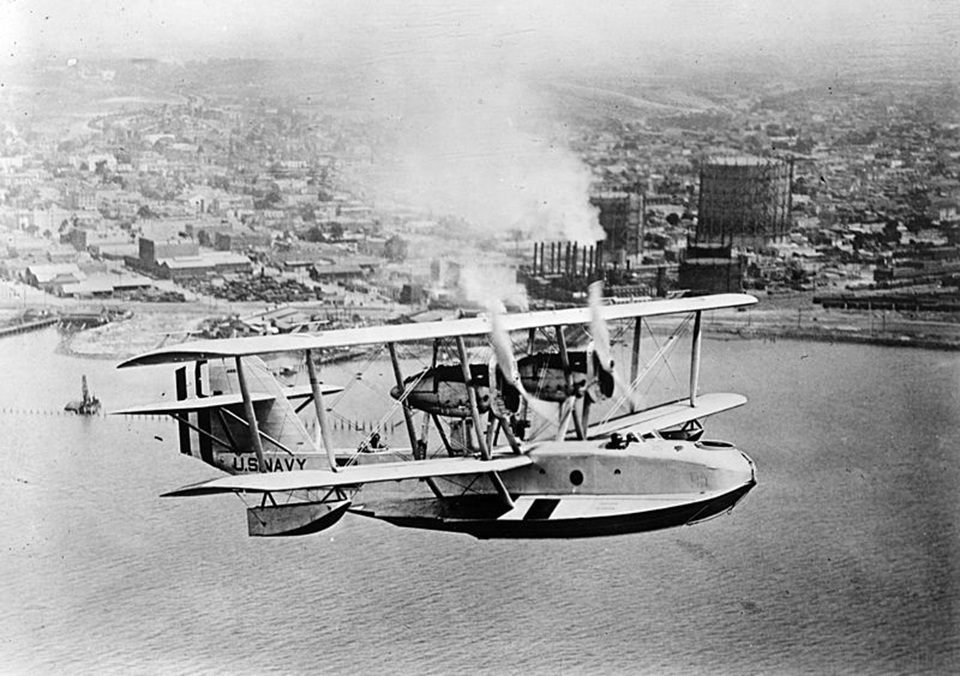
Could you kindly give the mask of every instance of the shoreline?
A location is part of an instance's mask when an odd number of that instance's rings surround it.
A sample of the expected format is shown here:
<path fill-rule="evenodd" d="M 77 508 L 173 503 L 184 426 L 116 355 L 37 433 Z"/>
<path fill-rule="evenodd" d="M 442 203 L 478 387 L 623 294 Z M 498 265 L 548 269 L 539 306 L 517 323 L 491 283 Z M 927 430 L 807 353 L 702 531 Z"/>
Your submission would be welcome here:
<path fill-rule="evenodd" d="M 955 313 L 928 313 L 831 309 L 812 304 L 812 294 L 798 293 L 760 298 L 760 304 L 742 310 L 723 310 L 709 313 L 704 319 L 703 330 L 706 336 L 722 339 L 786 339 L 819 342 L 839 342 L 960 352 L 960 317 Z M 29 307 L 77 311 L 83 308 L 121 307 L 133 310 L 133 317 L 62 336 L 60 352 L 79 357 L 101 359 L 123 358 L 155 349 L 163 344 L 180 342 L 206 318 L 220 315 L 264 311 L 264 303 L 255 303 L 219 306 L 199 301 L 172 304 L 139 302 L 74 300 L 66 301 L 35 292 L 33 297 L 20 285 L 15 288 L 0 287 L 0 300 L 13 301 L 7 312 L 22 311 Z M 671 323 L 660 318 L 651 318 L 647 322 L 651 328 L 667 328 Z"/>
<path fill-rule="evenodd" d="M 758 339 L 771 340 L 779 339 L 815 342 L 867 344 L 889 347 L 916 348 L 945 351 L 960 351 L 960 337 L 952 340 L 940 337 L 889 332 L 869 334 L 864 334 L 854 331 L 837 329 L 770 327 L 708 327 L 703 330 L 706 335 L 715 337 L 724 336 L 734 336 L 741 339 L 750 340 Z"/>
<path fill-rule="evenodd" d="M 814 325 L 808 326 L 786 326 L 770 317 L 768 321 L 758 321 L 756 316 L 747 321 L 732 322 L 721 319 L 705 323 L 703 330 L 706 337 L 722 340 L 774 340 L 779 339 L 814 342 L 868 344 L 888 347 L 922 349 L 956 352 L 960 351 L 960 326 L 939 335 L 931 335 L 922 331 L 925 324 L 918 321 L 911 331 L 911 322 L 899 323 L 896 331 L 873 330 L 868 321 L 862 326 L 847 325 L 839 326 Z M 168 331 L 144 330 L 148 326 L 164 318 L 164 314 L 142 315 L 136 317 L 62 336 L 57 352 L 83 358 L 107 360 L 125 358 L 160 347 L 164 335 L 169 338 L 180 331 L 170 331 L 169 324 L 165 327 Z M 197 323 L 196 315 L 188 317 L 180 315 L 179 319 L 194 329 Z"/>

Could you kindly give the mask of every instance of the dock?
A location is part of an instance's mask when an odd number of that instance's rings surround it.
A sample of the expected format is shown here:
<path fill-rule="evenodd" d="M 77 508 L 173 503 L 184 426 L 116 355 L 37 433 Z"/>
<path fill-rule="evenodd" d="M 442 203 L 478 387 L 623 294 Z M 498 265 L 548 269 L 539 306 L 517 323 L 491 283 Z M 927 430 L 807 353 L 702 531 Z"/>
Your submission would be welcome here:
<path fill-rule="evenodd" d="M 8 336 L 42 329 L 57 324 L 60 319 L 57 317 L 50 317 L 39 320 L 0 328 L 0 338 Z"/>
<path fill-rule="evenodd" d="M 102 326 L 116 320 L 128 317 L 133 314 L 128 310 L 104 309 L 95 312 L 87 311 L 61 311 L 54 314 L 44 314 L 37 318 L 33 318 L 28 315 L 22 318 L 29 320 L 18 323 L 0 327 L 0 338 L 42 329 L 55 325 L 65 331 L 73 331 Z"/>

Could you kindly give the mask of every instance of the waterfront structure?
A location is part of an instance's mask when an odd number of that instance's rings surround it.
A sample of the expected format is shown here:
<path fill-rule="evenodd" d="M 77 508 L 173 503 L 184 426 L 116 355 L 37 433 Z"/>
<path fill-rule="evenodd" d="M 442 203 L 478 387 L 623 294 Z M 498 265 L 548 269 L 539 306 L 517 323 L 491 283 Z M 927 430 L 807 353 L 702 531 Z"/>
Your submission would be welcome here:
<path fill-rule="evenodd" d="M 31 265 L 26 268 L 24 272 L 25 281 L 35 287 L 52 293 L 57 286 L 65 284 L 76 284 L 85 280 L 86 276 L 76 263 L 60 263 L 58 264 L 49 264 Z"/>

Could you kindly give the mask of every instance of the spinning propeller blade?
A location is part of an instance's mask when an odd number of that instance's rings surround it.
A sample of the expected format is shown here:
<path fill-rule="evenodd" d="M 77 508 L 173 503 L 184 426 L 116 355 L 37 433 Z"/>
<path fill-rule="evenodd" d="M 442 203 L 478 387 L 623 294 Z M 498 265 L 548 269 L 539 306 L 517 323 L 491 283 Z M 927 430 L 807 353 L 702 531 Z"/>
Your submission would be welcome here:
<path fill-rule="evenodd" d="M 588 286 L 588 300 L 590 311 L 592 333 L 595 353 L 604 369 L 612 372 L 614 365 L 609 332 L 600 311 L 602 304 L 602 296 L 603 282 L 595 281 Z"/>
<path fill-rule="evenodd" d="M 507 386 L 514 389 L 524 400 L 531 409 L 544 419 L 552 422 L 555 418 L 555 412 L 550 404 L 531 395 L 524 388 L 520 376 L 517 362 L 509 336 L 503 326 L 500 313 L 492 307 L 490 313 L 491 330 L 490 335 L 497 365 Z M 505 397 L 509 396 L 507 392 L 503 392 Z"/>
<path fill-rule="evenodd" d="M 590 284 L 588 288 L 588 300 L 591 313 L 591 330 L 593 338 L 593 353 L 600 393 L 605 397 L 609 397 L 613 395 L 615 389 L 619 389 L 630 401 L 635 406 L 640 406 L 630 383 L 626 382 L 620 378 L 616 371 L 613 356 L 609 331 L 600 311 L 602 304 L 602 281 L 597 281 Z"/>

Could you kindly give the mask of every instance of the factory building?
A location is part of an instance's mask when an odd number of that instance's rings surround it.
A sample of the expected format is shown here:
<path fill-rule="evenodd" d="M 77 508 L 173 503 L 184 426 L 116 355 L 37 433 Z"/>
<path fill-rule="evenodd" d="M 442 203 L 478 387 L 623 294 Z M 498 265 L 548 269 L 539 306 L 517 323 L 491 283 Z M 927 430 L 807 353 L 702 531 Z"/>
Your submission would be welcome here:
<path fill-rule="evenodd" d="M 599 209 L 599 222 L 605 234 L 602 246 L 605 259 L 611 263 L 624 267 L 628 259 L 638 260 L 641 250 L 642 235 L 641 230 L 643 207 L 643 196 L 636 192 L 601 190 L 590 197 L 590 203 Z"/>
<path fill-rule="evenodd" d="M 532 269 L 531 274 L 538 277 L 559 277 L 592 281 L 602 276 L 603 262 L 603 248 L 599 241 L 596 246 L 588 246 L 573 242 L 543 242 L 534 244 Z"/>
<path fill-rule="evenodd" d="M 622 190 L 602 189 L 590 196 L 590 203 L 598 209 L 598 221 L 604 231 L 604 239 L 591 244 L 561 241 L 535 243 L 531 271 L 534 276 L 560 276 L 568 278 L 581 278 L 588 281 L 602 277 L 605 267 L 627 268 L 638 263 L 642 244 L 642 223 L 644 199 L 641 193 Z"/>
<path fill-rule="evenodd" d="M 565 241 L 534 242 L 532 264 L 527 267 L 527 291 L 534 297 L 568 301 L 572 298 L 582 297 L 591 281 L 602 279 L 612 271 L 630 276 L 632 270 L 636 270 L 641 257 L 644 196 L 638 191 L 601 188 L 590 196 L 590 202 L 598 211 L 598 222 L 604 231 L 604 239 L 591 244 Z"/>

